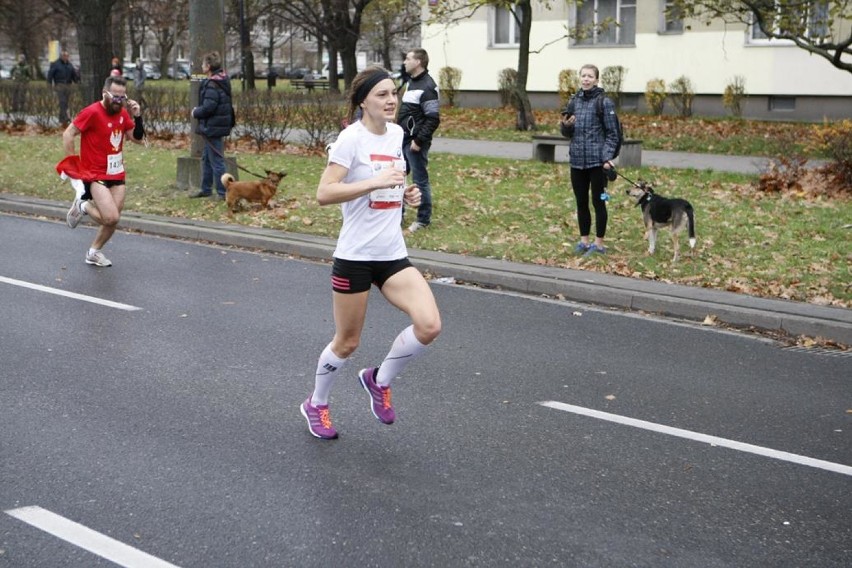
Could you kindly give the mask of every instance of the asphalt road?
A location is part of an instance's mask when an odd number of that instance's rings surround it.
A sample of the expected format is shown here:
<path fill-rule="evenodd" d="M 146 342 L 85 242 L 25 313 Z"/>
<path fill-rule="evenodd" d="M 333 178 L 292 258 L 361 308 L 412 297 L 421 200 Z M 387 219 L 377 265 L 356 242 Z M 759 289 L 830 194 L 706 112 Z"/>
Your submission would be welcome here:
<path fill-rule="evenodd" d="M 229 567 L 304 566 L 849 566 L 852 562 L 852 417 L 850 357 L 787 349 L 764 339 L 675 322 L 466 287 L 434 284 L 446 330 L 430 351 L 394 383 L 397 424 L 384 427 L 373 418 L 355 376 L 359 368 L 378 363 L 406 320 L 377 295 L 372 299 L 363 341 L 334 390 L 331 409 L 341 439 L 319 442 L 308 434 L 297 407 L 310 391 L 317 354 L 332 336 L 328 265 L 121 232 L 105 250 L 116 266 L 100 270 L 82 263 L 94 229 L 0 215 L 0 303 L 0 512 L 0 567 L 113 566 L 109 554 L 127 566 Z M 64 529 L 57 518 L 79 523 Z"/>

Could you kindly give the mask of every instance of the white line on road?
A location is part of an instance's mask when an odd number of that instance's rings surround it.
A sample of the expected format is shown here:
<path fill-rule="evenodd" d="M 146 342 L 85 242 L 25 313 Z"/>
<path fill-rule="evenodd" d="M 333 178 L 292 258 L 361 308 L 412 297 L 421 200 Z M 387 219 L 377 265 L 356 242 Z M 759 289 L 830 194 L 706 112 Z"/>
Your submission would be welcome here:
<path fill-rule="evenodd" d="M 844 465 L 754 445 L 691 431 L 599 411 L 554 401 L 544 401 L 537 404 L 551 408 L 652 431 L 737 450 L 771 458 L 852 476 L 852 466 Z"/>
<path fill-rule="evenodd" d="M 132 311 L 141 310 L 142 308 L 134 306 L 93 297 L 44 286 L 23 281 L 0 276 L 0 282 L 6 283 L 48 293 L 89 302 L 127 311 Z"/>
<path fill-rule="evenodd" d="M 127 568 L 177 568 L 176 566 L 145 553 L 49 511 L 36 506 L 30 506 L 4 511 L 9 515 L 101 557 Z"/>

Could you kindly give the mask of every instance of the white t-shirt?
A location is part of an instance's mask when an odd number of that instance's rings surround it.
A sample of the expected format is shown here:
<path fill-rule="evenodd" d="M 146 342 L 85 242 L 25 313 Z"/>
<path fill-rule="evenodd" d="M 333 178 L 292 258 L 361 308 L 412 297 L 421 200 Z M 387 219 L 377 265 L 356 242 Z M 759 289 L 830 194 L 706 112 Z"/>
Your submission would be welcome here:
<path fill-rule="evenodd" d="M 407 257 L 407 251 L 401 229 L 404 184 L 396 187 L 375 190 L 369 194 L 341 204 L 343 223 L 333 257 L 348 260 L 395 260 Z M 358 120 L 342 131 L 337 140 L 330 148 L 328 162 L 347 167 L 348 171 L 342 182 L 351 183 L 370 178 L 383 169 L 393 167 L 405 171 L 405 163 L 402 151 L 403 130 L 395 123 L 388 123 L 386 132 L 380 136 L 372 133 Z"/>

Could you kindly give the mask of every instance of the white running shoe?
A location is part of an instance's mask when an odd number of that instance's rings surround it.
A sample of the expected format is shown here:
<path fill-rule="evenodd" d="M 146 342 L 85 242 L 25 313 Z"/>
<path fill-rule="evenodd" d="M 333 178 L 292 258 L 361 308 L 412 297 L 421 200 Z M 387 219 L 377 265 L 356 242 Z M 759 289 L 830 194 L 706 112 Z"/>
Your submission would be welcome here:
<path fill-rule="evenodd" d="M 93 254 L 86 253 L 85 262 L 88 264 L 103 267 L 107 267 L 112 266 L 111 261 L 105 257 L 101 251 L 98 251 Z"/>
<path fill-rule="evenodd" d="M 82 201 L 79 199 L 75 199 L 72 204 L 66 216 L 66 221 L 68 226 L 73 229 L 77 226 L 84 215 L 81 207 Z"/>
<path fill-rule="evenodd" d="M 410 233 L 414 233 L 418 231 L 427 227 L 428 226 L 424 224 L 419 222 L 413 222 L 408 228 L 408 232 Z"/>

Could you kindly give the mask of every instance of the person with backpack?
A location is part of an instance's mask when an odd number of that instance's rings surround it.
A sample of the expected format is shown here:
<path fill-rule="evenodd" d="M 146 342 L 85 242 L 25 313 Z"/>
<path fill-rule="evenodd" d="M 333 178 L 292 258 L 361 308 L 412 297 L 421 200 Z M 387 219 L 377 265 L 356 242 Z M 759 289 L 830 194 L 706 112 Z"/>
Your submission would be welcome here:
<path fill-rule="evenodd" d="M 561 127 L 563 136 L 571 138 L 569 149 L 570 177 L 577 207 L 577 217 L 581 239 L 575 247 L 575 253 L 587 256 L 605 253 L 604 239 L 608 221 L 606 188 L 608 179 L 614 179 L 613 161 L 617 156 L 623 136 L 612 100 L 605 96 L 604 91 L 598 84 L 600 72 L 596 66 L 588 64 L 580 68 L 581 90 L 572 98 L 562 112 Z M 590 243 L 591 219 L 589 205 L 590 189 L 595 215 L 595 241 Z"/>
<path fill-rule="evenodd" d="M 230 80 L 222 65 L 222 60 L 219 52 L 213 51 L 204 55 L 202 61 L 202 69 L 208 76 L 199 85 L 199 106 L 192 109 L 191 116 L 198 121 L 196 131 L 204 140 L 201 164 L 201 189 L 190 195 L 189 198 L 203 198 L 215 195 L 217 200 L 225 200 L 226 190 L 220 178 L 226 173 L 226 164 L 224 152 L 224 138 L 230 135 L 235 123 L 235 118 L 232 100 L 232 90 Z M 216 193 L 212 193 L 215 185 Z"/>

